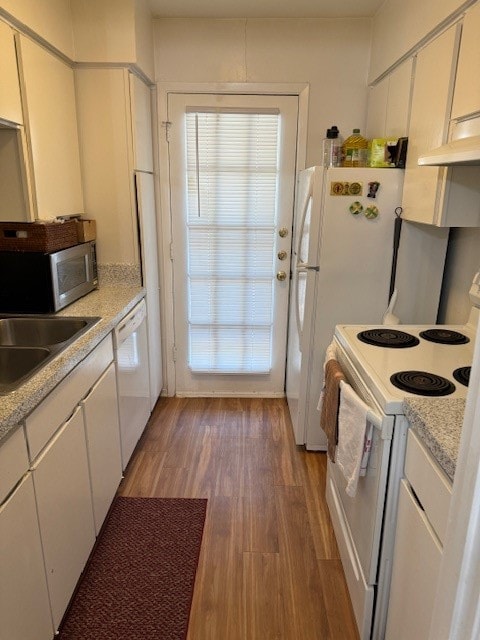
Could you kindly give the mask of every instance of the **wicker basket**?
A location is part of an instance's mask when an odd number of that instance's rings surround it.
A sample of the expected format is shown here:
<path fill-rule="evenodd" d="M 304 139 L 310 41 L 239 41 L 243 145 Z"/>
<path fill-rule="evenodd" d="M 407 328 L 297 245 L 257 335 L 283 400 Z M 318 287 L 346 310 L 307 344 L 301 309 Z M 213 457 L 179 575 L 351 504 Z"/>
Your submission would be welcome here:
<path fill-rule="evenodd" d="M 70 247 L 78 243 L 77 236 L 77 229 L 75 219 L 61 223 L 49 222 L 42 223 L 40 222 L 0 222 L 0 250 L 5 251 L 50 252 Z"/>

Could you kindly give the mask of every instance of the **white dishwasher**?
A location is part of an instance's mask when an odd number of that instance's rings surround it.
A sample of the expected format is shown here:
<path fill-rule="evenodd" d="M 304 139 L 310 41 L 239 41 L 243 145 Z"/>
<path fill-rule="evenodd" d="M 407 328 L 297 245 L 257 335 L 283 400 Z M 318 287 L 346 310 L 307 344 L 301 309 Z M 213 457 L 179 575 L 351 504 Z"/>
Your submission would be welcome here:
<path fill-rule="evenodd" d="M 115 342 L 120 426 L 122 457 L 122 470 L 126 467 L 150 415 L 150 391 L 148 349 L 146 318 L 146 305 L 143 299 L 121 321 L 115 331 Z"/>

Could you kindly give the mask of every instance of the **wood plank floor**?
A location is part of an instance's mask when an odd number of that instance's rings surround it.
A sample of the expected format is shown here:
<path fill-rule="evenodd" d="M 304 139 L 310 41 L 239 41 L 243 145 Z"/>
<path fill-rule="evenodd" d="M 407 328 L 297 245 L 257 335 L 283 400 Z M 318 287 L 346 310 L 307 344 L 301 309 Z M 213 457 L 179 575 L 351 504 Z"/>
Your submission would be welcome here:
<path fill-rule="evenodd" d="M 138 445 L 119 490 L 125 496 L 208 498 L 207 514 L 191 612 L 188 640 L 358 640 L 353 614 L 324 495 L 326 464 L 326 454 L 307 452 L 295 446 L 285 399 L 161 398 Z"/>

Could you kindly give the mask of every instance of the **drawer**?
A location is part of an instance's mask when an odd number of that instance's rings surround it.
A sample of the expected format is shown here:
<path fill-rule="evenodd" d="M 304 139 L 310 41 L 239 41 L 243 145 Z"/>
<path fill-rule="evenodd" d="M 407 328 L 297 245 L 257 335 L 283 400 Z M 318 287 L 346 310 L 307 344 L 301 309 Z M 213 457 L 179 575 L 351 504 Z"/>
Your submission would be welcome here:
<path fill-rule="evenodd" d="M 113 359 L 113 349 L 111 333 L 81 362 L 73 370 L 45 399 L 32 413 L 26 420 L 26 431 L 30 460 L 34 460 L 56 431 L 72 413 L 74 408 L 85 396 Z"/>
<path fill-rule="evenodd" d="M 23 428 L 17 428 L 2 444 L 0 450 L 0 505 L 12 489 L 27 471 L 29 466 L 26 442 Z"/>
<path fill-rule="evenodd" d="M 422 442 L 411 428 L 408 432 L 405 466 L 405 475 L 422 505 L 426 515 L 442 545 L 446 531 L 452 488 L 452 483 Z"/>

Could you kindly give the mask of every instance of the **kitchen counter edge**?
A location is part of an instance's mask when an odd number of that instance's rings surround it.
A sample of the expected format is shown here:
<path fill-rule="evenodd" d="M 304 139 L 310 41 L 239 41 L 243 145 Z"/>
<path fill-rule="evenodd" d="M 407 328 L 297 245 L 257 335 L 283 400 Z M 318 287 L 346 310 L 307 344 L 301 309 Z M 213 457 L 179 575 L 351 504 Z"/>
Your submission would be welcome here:
<path fill-rule="evenodd" d="M 100 317 L 99 321 L 16 390 L 6 395 L 0 397 L 0 446 L 7 437 L 78 364 L 116 327 L 121 320 L 145 295 L 145 290 L 139 286 L 134 286 L 109 284 L 101 287 L 73 303 L 61 311 L 56 315 L 70 317 Z"/>
<path fill-rule="evenodd" d="M 465 408 L 465 399 L 432 398 L 424 399 L 410 398 L 404 400 L 403 404 L 406 417 L 411 425 L 450 480 L 454 478 Z"/>

